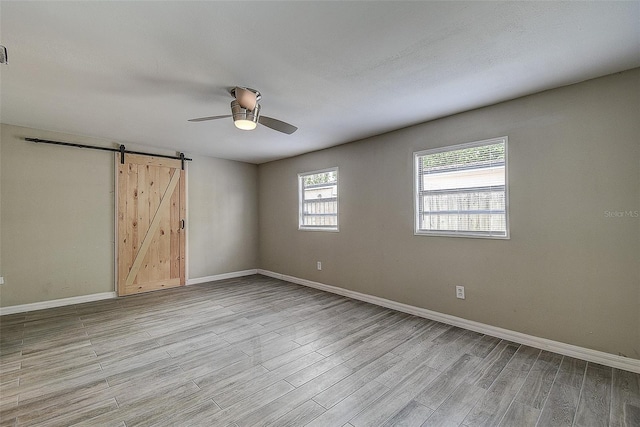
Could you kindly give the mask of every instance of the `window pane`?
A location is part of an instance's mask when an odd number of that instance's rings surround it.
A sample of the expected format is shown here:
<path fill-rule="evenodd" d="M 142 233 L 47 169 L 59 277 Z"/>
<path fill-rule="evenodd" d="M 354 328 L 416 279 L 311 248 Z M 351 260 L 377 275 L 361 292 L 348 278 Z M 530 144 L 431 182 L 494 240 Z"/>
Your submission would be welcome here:
<path fill-rule="evenodd" d="M 489 141 L 455 146 L 445 149 L 431 150 L 415 153 L 416 193 L 416 234 L 443 234 L 500 237 L 508 237 L 507 220 L 506 150 L 506 137 Z"/>
<path fill-rule="evenodd" d="M 299 222 L 299 228 L 304 229 L 337 230 L 338 222 L 338 199 L 337 194 L 338 190 L 337 173 L 337 168 L 316 173 L 300 174 L 299 177 L 300 197 L 299 204 L 300 217 Z"/>

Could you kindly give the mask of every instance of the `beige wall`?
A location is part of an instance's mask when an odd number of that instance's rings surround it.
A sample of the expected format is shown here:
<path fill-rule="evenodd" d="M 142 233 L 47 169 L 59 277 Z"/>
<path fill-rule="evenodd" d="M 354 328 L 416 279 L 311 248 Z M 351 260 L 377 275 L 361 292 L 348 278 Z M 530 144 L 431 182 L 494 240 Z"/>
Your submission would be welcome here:
<path fill-rule="evenodd" d="M 640 211 L 640 69 L 626 72 L 468 112 L 353 143 L 259 166 L 260 268 L 348 289 L 520 332 L 598 350 L 640 359 L 640 217 L 608 217 L 604 212 Z M 509 136 L 510 240 L 499 240 L 418 236 L 413 235 L 412 153 L 419 150 L 504 136 Z M 339 166 L 340 232 L 297 231 L 297 173 Z M 455 299 L 454 285 L 466 286 L 466 300 Z M 323 271 L 316 271 L 316 261 L 323 261 Z"/>
<path fill-rule="evenodd" d="M 604 212 L 640 211 L 640 70 L 634 70 L 446 118 L 350 144 L 260 166 L 196 156 L 188 168 L 188 277 L 195 278 L 260 267 L 533 335 L 640 359 L 640 218 L 629 216 L 611 217 Z M 26 136 L 112 146 L 112 142 L 4 125 L 0 129 L 0 272 L 7 284 L 0 286 L 0 307 L 113 291 L 113 164 L 108 153 L 27 143 L 20 139 Z M 509 165 L 511 240 L 496 240 L 413 236 L 412 153 L 419 150 L 505 135 L 509 137 Z M 340 166 L 340 233 L 297 231 L 297 173 Z M 463 302 L 454 298 L 454 285 L 465 285 L 467 297 Z M 316 261 L 323 261 L 323 271 L 316 271 Z"/>
<path fill-rule="evenodd" d="M 189 165 L 188 177 L 189 211 L 189 278 L 199 278 L 224 273 L 257 268 L 258 240 L 257 165 L 213 158 L 200 157 Z"/>
<path fill-rule="evenodd" d="M 23 137 L 32 137 L 105 146 L 110 146 L 108 142 L 46 132 L 3 124 L 0 143 L 1 167 L 0 197 L 2 210 L 0 227 L 1 231 L 2 274 L 6 283 L 0 287 L 0 305 L 7 306 L 114 291 L 114 209 L 113 184 L 114 162 L 108 153 L 24 142 Z"/>
<path fill-rule="evenodd" d="M 0 237 L 0 275 L 5 277 L 5 284 L 0 287 L 0 306 L 4 307 L 71 297 L 114 291 L 114 156 L 106 152 L 24 142 L 24 136 L 113 147 L 113 142 L 13 126 L 2 124 L 0 130 Z M 188 165 L 188 278 L 196 278 L 256 267 L 257 212 L 255 208 L 257 197 L 256 166 L 242 163 L 193 155 L 194 161 Z M 127 144 L 127 148 L 154 152 L 158 149 Z M 253 207 L 242 214 L 237 211 L 245 207 Z"/>

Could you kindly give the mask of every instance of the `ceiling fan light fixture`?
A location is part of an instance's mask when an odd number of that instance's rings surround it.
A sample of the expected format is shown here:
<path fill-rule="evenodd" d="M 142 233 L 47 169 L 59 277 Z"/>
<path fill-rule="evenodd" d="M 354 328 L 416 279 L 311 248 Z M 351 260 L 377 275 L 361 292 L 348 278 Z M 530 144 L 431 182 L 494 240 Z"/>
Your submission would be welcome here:
<path fill-rule="evenodd" d="M 290 124 L 274 118 L 260 115 L 261 106 L 256 102 L 261 99 L 260 93 L 256 90 L 237 86 L 228 91 L 234 99 L 231 103 L 232 114 L 189 119 L 188 122 L 196 122 L 220 119 L 232 117 L 237 128 L 243 130 L 254 130 L 258 123 L 266 127 L 285 134 L 290 135 L 295 132 L 298 128 Z"/>
<path fill-rule="evenodd" d="M 236 119 L 238 120 L 234 120 L 234 123 L 237 128 L 243 130 L 253 130 L 257 127 L 257 123 L 250 120 L 242 119 Z"/>
<path fill-rule="evenodd" d="M 237 128 L 243 130 L 254 130 L 257 126 L 259 116 L 260 107 L 257 103 L 252 111 L 241 107 L 238 101 L 235 100 L 231 102 L 231 106 L 234 123 Z"/>

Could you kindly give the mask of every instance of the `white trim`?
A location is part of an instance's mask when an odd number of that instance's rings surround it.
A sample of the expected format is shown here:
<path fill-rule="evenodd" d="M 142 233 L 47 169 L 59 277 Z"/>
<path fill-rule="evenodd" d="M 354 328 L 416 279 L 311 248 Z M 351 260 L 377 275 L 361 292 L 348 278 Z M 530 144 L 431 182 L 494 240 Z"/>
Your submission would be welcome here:
<path fill-rule="evenodd" d="M 116 292 L 105 292 L 103 293 L 99 293 L 79 296 L 53 300 L 5 307 L 0 307 L 0 315 L 4 315 L 27 312 L 70 305 L 78 304 L 95 301 L 116 298 L 117 296 Z"/>
<path fill-rule="evenodd" d="M 0 315 L 4 315 L 27 312 L 44 309 L 84 303 L 114 298 L 118 297 L 116 292 L 106 292 L 46 301 L 6 307 L 0 307 Z M 188 279 L 186 285 L 191 285 L 208 282 L 257 274 L 258 269 L 245 270 L 198 278 Z"/>
<path fill-rule="evenodd" d="M 526 345 L 536 348 L 549 351 L 595 363 L 636 373 L 640 373 L 640 360 L 625 357 L 530 335 L 434 311 L 397 302 L 382 298 L 321 283 L 260 269 L 257 269 L 258 274 L 267 276 L 341 295 L 406 313 L 456 326 L 484 334 Z"/>
<path fill-rule="evenodd" d="M 257 274 L 258 270 L 256 269 L 249 269 L 251 270 L 246 270 L 227 273 L 190 279 L 187 280 L 186 284 L 187 286 L 221 280 L 240 277 Z"/>

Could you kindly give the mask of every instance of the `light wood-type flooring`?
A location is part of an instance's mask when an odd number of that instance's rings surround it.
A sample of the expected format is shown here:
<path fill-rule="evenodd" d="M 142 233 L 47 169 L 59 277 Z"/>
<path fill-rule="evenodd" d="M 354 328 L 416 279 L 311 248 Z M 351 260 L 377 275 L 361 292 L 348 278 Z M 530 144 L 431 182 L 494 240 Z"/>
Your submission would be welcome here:
<path fill-rule="evenodd" d="M 259 275 L 129 297 L 0 317 L 1 337 L 0 425 L 76 426 L 330 426 L 640 426 L 640 375 L 559 355 Z"/>

